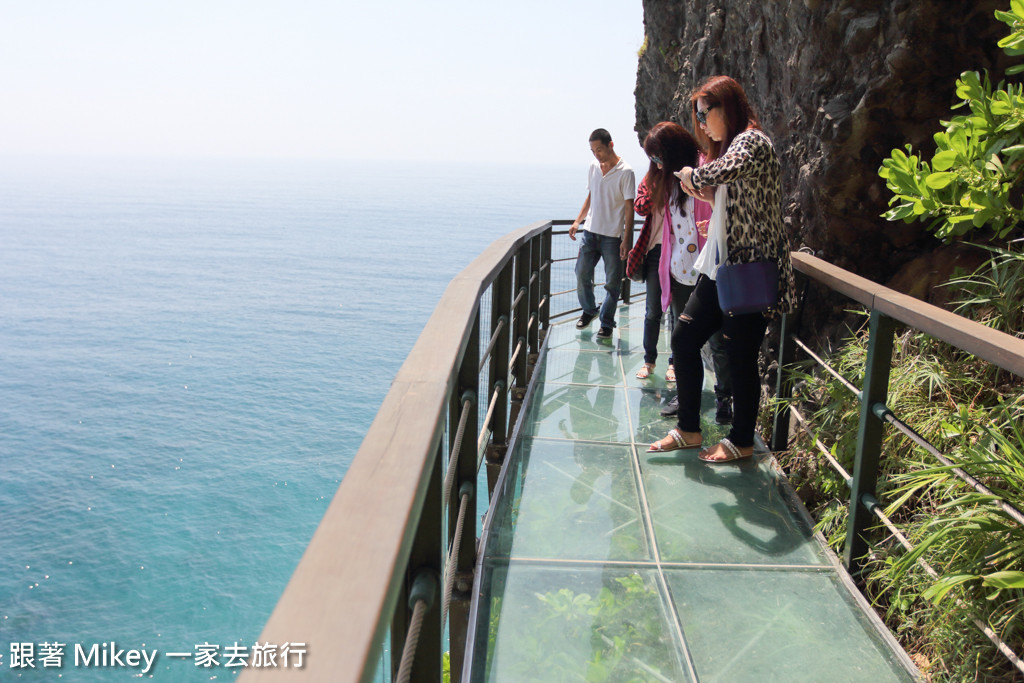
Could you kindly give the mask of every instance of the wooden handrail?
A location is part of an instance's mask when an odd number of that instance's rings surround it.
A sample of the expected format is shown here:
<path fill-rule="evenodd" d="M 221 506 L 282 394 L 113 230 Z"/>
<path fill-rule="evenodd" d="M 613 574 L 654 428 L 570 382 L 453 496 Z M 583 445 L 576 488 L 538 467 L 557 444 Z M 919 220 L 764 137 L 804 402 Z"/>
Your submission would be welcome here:
<path fill-rule="evenodd" d="M 886 406 L 895 326 L 902 323 L 1024 378 L 1024 339 L 999 331 L 865 279 L 808 254 L 792 253 L 792 263 L 796 270 L 866 306 L 870 312 L 870 326 L 864 375 L 864 389 L 858 392 L 861 405 L 852 478 L 843 471 L 851 491 L 843 558 L 845 567 L 853 574 L 859 574 L 870 546 L 867 539 L 877 516 L 908 550 L 912 547 L 880 509 L 876 493 L 882 445 L 882 428 L 885 423 L 894 423 L 910 438 L 948 467 L 955 463 L 892 414 Z M 775 450 L 788 449 L 788 411 L 786 407 L 792 396 L 793 383 L 789 373 L 781 371 L 778 378 L 777 403 L 772 443 Z M 984 622 L 974 616 L 974 622 L 1019 671 L 1024 672 L 1024 661 Z M 791 368 L 793 357 L 787 316 L 783 316 L 779 366 Z M 986 494 L 991 492 L 968 473 L 953 466 L 952 472 L 970 486 Z M 1018 522 L 1022 517 L 1020 511 L 1009 502 L 1000 500 L 1003 510 Z M 920 557 L 918 561 L 934 578 L 939 575 Z"/>
<path fill-rule="evenodd" d="M 548 220 L 515 231 L 497 240 L 452 280 L 396 377 L 323 518 L 259 638 L 262 643 L 305 643 L 308 651 L 304 668 L 248 668 L 240 678 L 247 683 L 262 681 L 370 681 L 398 600 L 443 436 L 446 414 L 455 381 L 455 371 L 465 354 L 482 295 L 524 244 L 552 227 Z"/>
<path fill-rule="evenodd" d="M 1024 378 L 1024 340 L 994 329 L 883 286 L 844 270 L 812 255 L 795 251 L 791 256 L 794 269 L 874 310 L 950 344 Z"/>

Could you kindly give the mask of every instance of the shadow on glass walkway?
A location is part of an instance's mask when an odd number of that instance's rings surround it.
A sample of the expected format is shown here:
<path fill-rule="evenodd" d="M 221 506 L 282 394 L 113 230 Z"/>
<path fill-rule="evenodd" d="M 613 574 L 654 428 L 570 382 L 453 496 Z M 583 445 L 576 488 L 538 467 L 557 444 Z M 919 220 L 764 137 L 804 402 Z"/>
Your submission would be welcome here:
<path fill-rule="evenodd" d="M 481 540 L 483 555 L 468 644 L 473 681 L 909 681 L 917 677 L 913 664 L 866 603 L 821 537 L 813 533 L 810 518 L 778 473 L 763 443 L 755 458 L 717 466 L 701 462 L 695 450 L 647 454 L 647 445 L 665 434 L 675 421 L 659 414 L 675 390 L 664 379 L 669 334 L 663 332 L 658 370 L 648 381 L 634 378 L 642 362 L 643 302 L 621 307 L 619 327 L 610 340 L 596 340 L 596 326 L 580 333 L 570 321 L 550 326 L 520 437 L 504 469 Z M 707 445 L 724 435 L 714 420 L 713 375 L 706 371 L 703 429 Z"/>
<path fill-rule="evenodd" d="M 484 681 L 909 681 L 919 674 L 848 578 L 866 552 L 874 516 L 889 524 L 875 496 L 882 429 L 888 423 L 917 436 L 884 406 L 895 324 L 908 324 L 1017 374 L 1024 375 L 1024 342 L 911 299 L 805 254 L 792 254 L 796 270 L 871 309 L 871 337 L 860 398 L 861 406 L 853 476 L 842 472 L 852 491 L 844 566 L 826 547 L 764 447 L 755 459 L 722 465 L 703 464 L 694 450 L 648 455 L 645 447 L 672 425 L 658 410 L 672 393 L 662 378 L 635 380 L 642 358 L 642 303 L 623 307 L 611 341 L 574 329 L 575 282 L 565 221 L 541 221 L 501 237 L 453 279 L 397 375 L 326 513 L 259 638 L 266 643 L 314 643 L 302 669 L 247 668 L 239 678 L 246 682 L 294 680 L 433 683 L 450 678 L 465 683 Z M 789 417 L 780 407 L 771 423 L 775 451 L 787 449 Z M 779 356 L 788 368 L 797 339 L 783 318 Z M 721 436 L 707 392 L 706 443 Z M 792 377 L 783 372 L 777 395 L 790 397 Z M 488 511 L 483 528 L 475 512 Z"/>

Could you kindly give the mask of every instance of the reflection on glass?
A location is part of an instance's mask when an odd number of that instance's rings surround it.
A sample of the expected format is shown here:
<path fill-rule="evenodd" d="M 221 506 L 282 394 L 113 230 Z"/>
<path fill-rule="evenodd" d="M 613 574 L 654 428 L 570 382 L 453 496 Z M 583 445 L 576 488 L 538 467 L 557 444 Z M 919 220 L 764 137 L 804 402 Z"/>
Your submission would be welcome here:
<path fill-rule="evenodd" d="M 639 498 L 632 466 L 632 452 L 627 446 L 555 440 L 525 439 L 517 456 L 521 462 L 522 484 L 513 494 L 495 529 L 494 542 L 489 547 L 490 556 L 526 558 L 599 560 L 649 560 L 650 552 L 642 523 Z"/>
<path fill-rule="evenodd" d="M 614 566 L 569 569 L 513 564 L 489 569 L 489 615 L 478 623 L 477 646 L 473 680 L 490 681 L 590 681 L 660 683 L 690 681 L 683 667 L 681 654 L 670 634 L 669 614 L 656 583 L 655 572 Z"/>
<path fill-rule="evenodd" d="M 668 569 L 665 574 L 700 681 L 794 681 L 913 681 L 849 598 L 832 572 L 692 569 Z"/>
<path fill-rule="evenodd" d="M 658 385 L 636 386 L 622 369 L 639 366 L 644 352 L 620 326 L 618 346 L 600 346 L 568 324 L 552 329 L 547 364 L 524 421 L 524 432 L 513 449 L 488 532 L 471 667 L 474 681 L 692 681 L 844 680 L 911 681 L 912 665 L 841 583 L 832 562 L 766 456 L 718 466 L 698 461 L 696 449 L 646 454 L 647 444 L 665 435 L 675 421 L 659 414 L 675 389 Z M 713 378 L 706 383 L 701 422 L 705 443 L 715 443 L 729 428 L 714 423 Z"/>

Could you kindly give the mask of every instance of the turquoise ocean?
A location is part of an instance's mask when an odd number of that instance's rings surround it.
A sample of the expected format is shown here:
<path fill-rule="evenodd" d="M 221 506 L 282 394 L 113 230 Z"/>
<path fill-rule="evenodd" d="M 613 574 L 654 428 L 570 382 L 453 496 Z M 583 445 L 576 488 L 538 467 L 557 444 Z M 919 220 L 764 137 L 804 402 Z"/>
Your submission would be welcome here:
<path fill-rule="evenodd" d="M 75 648 L 115 642 L 117 649 L 157 650 L 160 656 L 144 677 L 168 681 L 231 680 L 239 668 L 206 668 L 165 653 L 253 645 L 334 494 L 395 374 L 451 278 L 500 235 L 539 220 L 574 217 L 585 196 L 587 157 L 565 167 L 273 161 L 6 159 L 0 167 L 0 639 L 0 680 L 106 681 L 138 678 L 143 667 L 75 666 Z M 358 562 L 359 548 L 345 551 Z"/>

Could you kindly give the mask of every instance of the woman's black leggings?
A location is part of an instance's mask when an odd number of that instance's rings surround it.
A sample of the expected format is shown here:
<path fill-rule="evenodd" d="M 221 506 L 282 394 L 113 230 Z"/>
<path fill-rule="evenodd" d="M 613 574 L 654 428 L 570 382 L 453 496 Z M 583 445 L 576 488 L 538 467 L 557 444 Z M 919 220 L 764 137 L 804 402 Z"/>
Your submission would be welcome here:
<path fill-rule="evenodd" d="M 728 438 L 738 447 L 748 447 L 753 445 L 761 387 L 758 366 L 758 355 L 767 327 L 767 319 L 760 313 L 726 316 L 719 307 L 716 283 L 702 274 L 674 327 L 671 342 L 676 373 L 679 405 L 678 429 L 688 432 L 699 432 L 701 398 L 704 381 L 704 368 L 700 350 L 711 335 L 721 328 L 732 376 L 734 418 Z"/>

